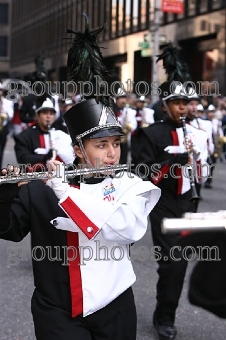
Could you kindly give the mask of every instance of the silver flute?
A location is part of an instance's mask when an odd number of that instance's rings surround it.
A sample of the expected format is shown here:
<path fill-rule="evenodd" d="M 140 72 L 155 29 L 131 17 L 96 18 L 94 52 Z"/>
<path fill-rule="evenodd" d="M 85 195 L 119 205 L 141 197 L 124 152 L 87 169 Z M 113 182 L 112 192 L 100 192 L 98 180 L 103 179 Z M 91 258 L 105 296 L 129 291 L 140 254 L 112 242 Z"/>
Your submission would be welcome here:
<path fill-rule="evenodd" d="M 26 181 L 41 180 L 47 180 L 52 176 L 58 177 L 57 176 L 57 171 L 55 172 L 50 171 L 46 170 L 48 171 L 25 173 L 15 174 L 11 172 L 10 173 L 3 176 L 0 176 L 0 184 L 14 183 Z M 127 164 L 116 164 L 118 165 L 108 166 L 104 166 L 96 168 L 88 168 L 78 169 L 76 168 L 72 170 L 69 170 L 65 169 L 65 174 L 69 179 L 78 176 L 86 176 L 94 174 L 104 173 L 107 175 L 112 172 L 119 171 L 129 170 L 129 165 Z"/>
<path fill-rule="evenodd" d="M 180 218 L 163 218 L 161 229 L 163 234 L 174 233 L 179 233 L 183 231 L 222 231 L 226 229 L 226 210 L 219 210 L 221 211 L 214 212 L 192 213 L 186 213 Z"/>

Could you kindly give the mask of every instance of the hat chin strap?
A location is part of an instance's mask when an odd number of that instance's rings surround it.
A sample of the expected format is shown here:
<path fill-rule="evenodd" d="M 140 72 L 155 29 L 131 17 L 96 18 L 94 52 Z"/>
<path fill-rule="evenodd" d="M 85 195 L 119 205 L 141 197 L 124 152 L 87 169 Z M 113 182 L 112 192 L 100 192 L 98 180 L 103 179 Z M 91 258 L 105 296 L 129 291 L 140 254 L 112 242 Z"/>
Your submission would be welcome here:
<path fill-rule="evenodd" d="M 79 146 L 81 150 L 87 165 L 91 168 L 93 168 L 93 166 L 90 161 L 86 152 L 83 144 L 81 138 L 78 142 L 79 144 Z"/>

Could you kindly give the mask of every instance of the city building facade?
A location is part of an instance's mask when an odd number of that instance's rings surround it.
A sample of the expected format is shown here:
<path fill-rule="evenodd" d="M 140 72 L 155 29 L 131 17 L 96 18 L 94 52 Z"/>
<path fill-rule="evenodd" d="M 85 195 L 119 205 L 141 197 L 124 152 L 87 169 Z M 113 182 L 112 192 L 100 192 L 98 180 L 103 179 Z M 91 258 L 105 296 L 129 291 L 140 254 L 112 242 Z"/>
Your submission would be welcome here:
<path fill-rule="evenodd" d="M 115 77 L 126 83 L 129 79 L 135 82 L 144 81 L 150 84 L 152 69 L 152 38 L 150 34 L 155 16 L 154 6 L 155 0 L 31 0 L 12 0 L 11 21 L 10 77 L 23 77 L 26 73 L 34 71 L 34 58 L 40 54 L 45 58 L 45 66 L 49 74 L 54 73 L 58 81 L 66 81 L 66 70 L 67 52 L 70 45 L 66 38 L 73 36 L 72 34 L 67 35 L 64 29 L 69 28 L 75 31 L 84 29 L 85 21 L 82 13 L 87 13 L 90 18 L 90 23 L 93 28 L 106 23 L 105 29 L 98 38 L 107 67 L 115 72 Z M 181 54 L 184 60 L 188 65 L 193 82 L 204 81 L 219 82 L 219 91 L 226 95 L 226 4 L 226 0 L 184 0 L 184 14 L 162 13 L 160 23 L 160 37 L 165 37 L 164 43 L 170 41 L 174 44 L 182 47 Z M 159 76 L 159 81 L 163 81 L 165 76 L 161 70 Z M 0 4 L 11 2 L 4 0 L 0 0 Z M 162 46 L 160 42 L 160 50 Z"/>
<path fill-rule="evenodd" d="M 0 79 L 8 77 L 10 69 L 10 30 L 11 24 L 10 20 L 11 16 L 10 17 L 11 5 L 11 0 L 0 0 Z"/>

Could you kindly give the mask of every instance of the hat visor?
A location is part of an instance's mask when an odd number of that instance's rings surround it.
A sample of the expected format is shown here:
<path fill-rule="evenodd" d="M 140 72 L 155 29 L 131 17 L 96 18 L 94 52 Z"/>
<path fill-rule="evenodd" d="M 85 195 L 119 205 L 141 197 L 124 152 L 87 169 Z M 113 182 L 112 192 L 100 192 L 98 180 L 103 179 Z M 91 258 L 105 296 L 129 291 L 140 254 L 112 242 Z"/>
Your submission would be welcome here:
<path fill-rule="evenodd" d="M 167 99 L 162 98 L 164 99 L 163 100 L 169 101 L 178 100 L 186 100 L 184 101 L 189 102 L 189 98 L 186 96 L 182 96 L 178 95 L 177 97 L 176 95 L 171 97 Z"/>
<path fill-rule="evenodd" d="M 36 109 L 36 113 L 38 113 L 46 111 L 54 111 L 52 112 L 56 113 L 56 110 L 52 108 L 43 107 L 45 108 L 39 107 L 41 108 Z"/>
<path fill-rule="evenodd" d="M 91 135 L 86 136 L 89 138 L 100 138 L 104 137 L 119 136 L 124 136 L 124 134 L 121 128 L 119 127 L 112 127 L 114 128 L 110 128 L 102 129 Z"/>

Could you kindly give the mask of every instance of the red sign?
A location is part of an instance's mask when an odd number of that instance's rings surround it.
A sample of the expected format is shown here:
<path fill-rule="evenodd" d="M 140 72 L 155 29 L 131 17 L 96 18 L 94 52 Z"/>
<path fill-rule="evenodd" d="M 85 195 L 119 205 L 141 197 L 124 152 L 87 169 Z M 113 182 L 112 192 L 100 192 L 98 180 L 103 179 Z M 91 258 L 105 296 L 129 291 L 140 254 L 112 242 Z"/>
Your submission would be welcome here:
<path fill-rule="evenodd" d="M 161 9 L 163 13 L 164 12 L 175 13 L 180 14 L 184 12 L 184 1 L 182 0 L 162 0 L 162 5 Z"/>

